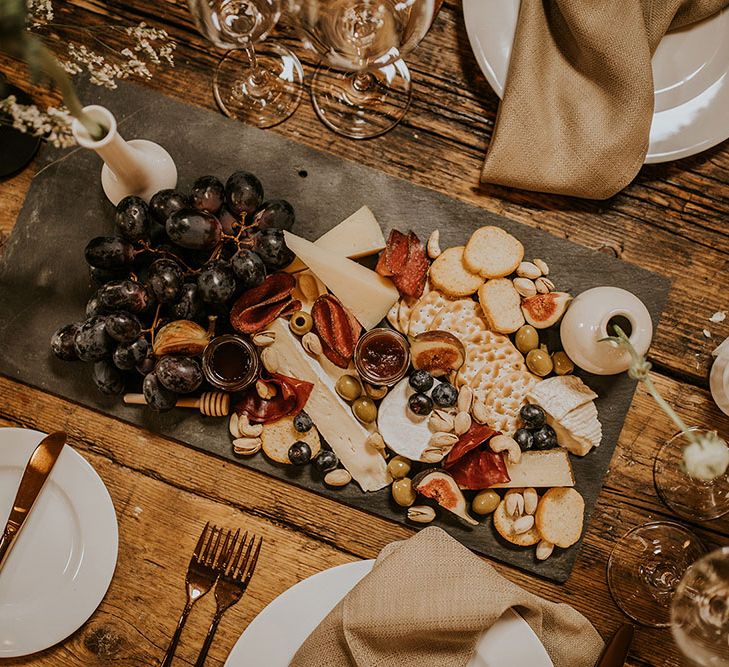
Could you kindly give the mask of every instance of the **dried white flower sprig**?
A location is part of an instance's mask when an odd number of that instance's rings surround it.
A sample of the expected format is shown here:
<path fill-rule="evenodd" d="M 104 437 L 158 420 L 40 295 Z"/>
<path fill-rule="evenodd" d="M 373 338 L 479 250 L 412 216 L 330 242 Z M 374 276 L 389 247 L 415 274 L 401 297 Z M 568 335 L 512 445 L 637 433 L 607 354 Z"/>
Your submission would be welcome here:
<path fill-rule="evenodd" d="M 631 357 L 631 363 L 627 374 L 642 383 L 663 411 L 673 422 L 690 443 L 683 449 L 683 460 L 682 467 L 685 473 L 694 478 L 705 481 L 710 481 L 724 475 L 729 467 L 729 446 L 715 431 L 702 434 L 698 434 L 689 428 L 675 411 L 666 401 L 655 386 L 649 374 L 652 365 L 643 356 L 639 355 L 626 335 L 619 326 L 613 326 L 616 335 L 604 339 L 627 350 Z"/>
<path fill-rule="evenodd" d="M 58 147 L 70 147 L 76 143 L 71 131 L 71 124 L 73 119 L 67 109 L 60 109 L 50 106 L 43 112 L 35 105 L 27 105 L 19 104 L 15 96 L 11 95 L 0 101 L 0 111 L 5 112 L 13 119 L 13 127 L 36 136 L 42 136 L 51 144 Z"/>

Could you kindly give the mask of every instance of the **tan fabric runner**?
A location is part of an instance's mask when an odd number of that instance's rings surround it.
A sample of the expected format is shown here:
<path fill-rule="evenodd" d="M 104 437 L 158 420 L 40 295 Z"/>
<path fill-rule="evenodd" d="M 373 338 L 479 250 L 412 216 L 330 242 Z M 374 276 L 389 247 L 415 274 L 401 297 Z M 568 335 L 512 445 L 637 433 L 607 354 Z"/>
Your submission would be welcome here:
<path fill-rule="evenodd" d="M 549 602 L 522 589 L 500 576 L 494 569 L 440 529 L 430 526 L 408 540 L 389 545 L 381 552 L 372 570 L 334 609 L 311 634 L 292 660 L 290 667 L 466 667 L 482 632 L 489 627 L 509 608 L 515 608 L 527 621 L 542 641 L 556 667 L 593 667 L 603 647 L 601 638 L 589 621 L 568 605 Z"/>
<path fill-rule="evenodd" d="M 726 0 L 522 0 L 504 93 L 481 180 L 523 189 L 598 199 L 608 198 L 626 186 L 637 174 L 645 158 L 654 106 L 651 57 L 665 32 L 704 19 L 729 4 Z"/>

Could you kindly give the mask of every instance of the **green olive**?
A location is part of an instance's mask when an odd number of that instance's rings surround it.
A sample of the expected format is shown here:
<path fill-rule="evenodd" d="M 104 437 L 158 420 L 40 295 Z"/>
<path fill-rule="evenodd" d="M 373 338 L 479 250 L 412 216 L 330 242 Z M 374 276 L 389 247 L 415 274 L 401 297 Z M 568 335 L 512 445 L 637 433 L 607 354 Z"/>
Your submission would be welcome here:
<path fill-rule="evenodd" d="M 412 486 L 412 480 L 406 477 L 398 480 L 392 483 L 391 492 L 394 500 L 400 507 L 409 507 L 416 501 L 416 494 Z"/>
<path fill-rule="evenodd" d="M 574 370 L 574 364 L 564 351 L 559 351 L 552 354 L 552 359 L 555 373 L 558 375 L 566 375 L 571 374 Z"/>
<path fill-rule="evenodd" d="M 345 374 L 338 379 L 335 386 L 336 391 L 343 400 L 351 402 L 359 398 L 362 393 L 362 386 L 359 380 L 354 376 Z"/>
<path fill-rule="evenodd" d="M 526 357 L 526 365 L 532 373 L 541 377 L 546 377 L 553 369 L 553 363 L 551 358 L 548 353 L 540 349 L 534 349 L 529 352 Z"/>
<path fill-rule="evenodd" d="M 377 417 L 377 408 L 374 402 L 369 397 L 363 396 L 354 401 L 352 404 L 352 410 L 356 418 L 360 421 L 366 424 L 374 422 Z"/>
<path fill-rule="evenodd" d="M 475 514 L 482 515 L 487 515 L 493 513 L 500 503 L 501 499 L 498 493 L 492 490 L 488 489 L 478 493 L 473 499 L 472 504 L 472 510 Z"/>
<path fill-rule="evenodd" d="M 311 331 L 313 324 L 312 316 L 308 313 L 303 311 L 298 311 L 290 319 L 289 325 L 291 330 L 295 335 L 302 336 Z"/>
<path fill-rule="evenodd" d="M 515 344 L 517 348 L 522 354 L 526 354 L 532 350 L 536 349 L 539 345 L 539 336 L 537 331 L 532 325 L 524 325 L 516 331 Z"/>
<path fill-rule="evenodd" d="M 411 461 L 402 456 L 394 456 L 388 463 L 387 467 L 390 474 L 394 479 L 400 479 L 405 477 L 410 473 L 411 467 Z"/>

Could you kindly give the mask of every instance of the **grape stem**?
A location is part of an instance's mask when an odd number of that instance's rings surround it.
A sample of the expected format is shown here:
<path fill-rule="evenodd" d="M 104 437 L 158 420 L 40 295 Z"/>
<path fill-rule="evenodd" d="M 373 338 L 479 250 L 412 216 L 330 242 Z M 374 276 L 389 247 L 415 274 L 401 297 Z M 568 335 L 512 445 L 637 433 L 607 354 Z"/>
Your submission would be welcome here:
<path fill-rule="evenodd" d="M 156 329 L 159 322 L 159 317 L 162 305 L 162 304 L 158 303 L 156 309 L 155 315 L 151 326 L 149 330 L 151 339 L 151 344 L 153 348 L 154 345 Z"/>

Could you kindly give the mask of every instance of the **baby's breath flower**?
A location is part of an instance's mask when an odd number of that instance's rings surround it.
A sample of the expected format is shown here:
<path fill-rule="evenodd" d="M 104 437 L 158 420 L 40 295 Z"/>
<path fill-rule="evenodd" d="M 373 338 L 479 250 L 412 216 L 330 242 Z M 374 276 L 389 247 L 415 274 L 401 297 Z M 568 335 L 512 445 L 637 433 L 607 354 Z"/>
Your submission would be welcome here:
<path fill-rule="evenodd" d="M 30 23 L 33 27 L 37 27 L 45 25 L 54 20 L 54 13 L 51 0 L 28 0 L 27 4 L 28 16 Z"/>
<path fill-rule="evenodd" d="M 41 111 L 37 106 L 19 104 L 15 96 L 11 95 L 4 99 L 0 100 L 0 111 L 10 116 L 14 128 L 32 135 L 43 137 L 52 145 L 62 148 L 72 146 L 75 142 L 71 130 L 72 117 L 65 108 L 48 107 L 47 111 Z"/>

